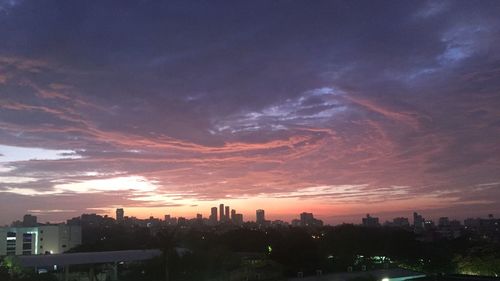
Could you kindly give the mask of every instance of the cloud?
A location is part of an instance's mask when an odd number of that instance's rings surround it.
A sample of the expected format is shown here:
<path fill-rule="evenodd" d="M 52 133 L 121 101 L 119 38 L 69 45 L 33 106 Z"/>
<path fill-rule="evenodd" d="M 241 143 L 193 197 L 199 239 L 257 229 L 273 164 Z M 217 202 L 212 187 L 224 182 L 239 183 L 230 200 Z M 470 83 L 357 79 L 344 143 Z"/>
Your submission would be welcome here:
<path fill-rule="evenodd" d="M 55 191 L 39 191 L 34 189 L 26 188 L 19 188 L 13 187 L 15 188 L 7 187 L 1 190 L 0 189 L 0 193 L 10 193 L 27 196 L 31 196 L 50 195 L 56 194 L 59 192 Z"/>
<path fill-rule="evenodd" d="M 36 209 L 32 209 L 27 211 L 30 213 L 41 214 L 61 213 L 74 213 L 75 211 L 76 210 L 71 210 L 53 209 L 42 209 L 44 210 Z"/>
<path fill-rule="evenodd" d="M 56 210 L 110 210 L 116 206 L 126 206 L 141 214 L 169 206 L 188 212 L 191 208 L 206 208 L 218 200 L 234 200 L 250 209 L 253 203 L 272 197 L 281 206 L 322 206 L 318 211 L 363 213 L 359 208 L 391 212 L 411 206 L 455 210 L 457 205 L 477 206 L 484 211 L 496 193 L 495 189 L 477 185 L 498 182 L 499 92 L 499 5 L 493 2 L 477 4 L 463 2 L 367 3 L 348 3 L 321 1 L 313 3 L 224 3 L 211 5 L 127 3 L 119 7 L 90 1 L 73 5 L 57 1 L 9 1 L 0 4 L 0 28 L 0 174 L 1 201 L 19 215 L 28 210 L 46 210 L 49 203 Z M 61 218 L 65 212 L 44 212 L 47 218 Z M 0 216 L 6 222 L 14 213 Z M 383 200 L 394 202 L 384 208 Z"/>
<path fill-rule="evenodd" d="M 156 189 L 155 183 L 148 180 L 142 177 L 136 176 L 132 176 L 128 177 L 121 177 L 105 179 L 89 180 L 81 182 L 77 182 L 63 183 L 54 185 L 55 192 L 88 193 L 102 192 L 119 191 L 126 191 L 143 192 L 152 191 Z"/>
<path fill-rule="evenodd" d="M 41 148 L 23 147 L 10 146 L 4 145 L 0 145 L 0 163 L 3 162 L 5 163 L 21 161 L 40 160 L 47 160 L 70 159 L 77 159 L 81 157 L 75 151 L 67 150 L 54 150 Z"/>

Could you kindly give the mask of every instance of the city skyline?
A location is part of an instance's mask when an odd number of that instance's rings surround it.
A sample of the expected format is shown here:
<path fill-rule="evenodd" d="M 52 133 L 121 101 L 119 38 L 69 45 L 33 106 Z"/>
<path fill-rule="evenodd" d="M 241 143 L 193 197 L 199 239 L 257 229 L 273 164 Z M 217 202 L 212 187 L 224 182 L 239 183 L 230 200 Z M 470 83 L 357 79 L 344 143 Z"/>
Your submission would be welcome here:
<path fill-rule="evenodd" d="M 230 206 L 221 203 L 218 207 L 214 206 L 205 212 L 201 211 L 193 215 L 181 215 L 177 216 L 171 213 L 167 213 L 157 216 L 136 217 L 135 215 L 126 213 L 124 208 L 119 208 L 115 209 L 113 214 L 107 213 L 82 213 L 75 217 L 67 217 L 59 221 L 48 221 L 38 220 L 37 214 L 24 214 L 22 221 L 17 219 L 3 226 L 14 225 L 18 226 L 23 225 L 34 226 L 38 223 L 55 224 L 65 223 L 69 221 L 87 215 L 96 216 L 101 216 L 105 218 L 111 218 L 120 223 L 130 220 L 138 220 L 147 221 L 151 219 L 162 221 L 170 224 L 173 219 L 177 225 L 177 220 L 181 219 L 189 221 L 201 220 L 209 225 L 228 224 L 226 223 L 240 225 L 243 223 L 254 223 L 268 226 L 269 224 L 278 222 L 292 225 L 294 221 L 310 220 L 313 221 L 317 219 L 321 221 L 321 225 L 328 225 L 332 226 L 344 224 L 365 225 L 369 225 L 373 222 L 380 226 L 384 225 L 393 226 L 392 224 L 401 225 L 402 221 L 410 222 L 410 225 L 424 224 L 424 222 L 439 225 L 443 219 L 450 221 L 457 221 L 461 224 L 469 220 L 487 219 L 496 219 L 495 213 L 485 214 L 478 216 L 466 216 L 462 218 L 449 214 L 445 214 L 438 216 L 427 216 L 429 213 L 420 213 L 416 211 L 409 213 L 402 213 L 390 215 L 386 214 L 381 216 L 374 214 L 367 213 L 362 215 L 350 215 L 348 220 L 343 220 L 339 218 L 335 221 L 328 220 L 324 222 L 321 217 L 316 217 L 313 212 L 302 211 L 289 217 L 281 217 L 275 214 L 269 214 L 263 209 L 258 209 L 254 210 L 253 215 L 247 213 L 243 214 Z M 221 219 L 219 213 L 222 206 L 224 211 L 230 210 L 230 216 L 226 218 L 226 211 Z"/>
<path fill-rule="evenodd" d="M 0 0 L 0 221 L 1 226 L 29 212 L 47 221 L 57 221 L 84 213 L 113 214 L 116 208 L 124 208 L 128 214 L 140 217 L 172 215 L 192 217 L 201 212 L 207 218 L 211 207 L 232 206 L 247 219 L 263 208 L 268 218 L 290 219 L 302 212 L 310 212 L 327 223 L 352 222 L 369 212 L 383 219 L 410 215 L 415 211 L 434 218 L 451 214 L 458 219 L 500 214 L 500 17 L 499 1 L 340 2 L 336 1 L 257 2 L 221 1 L 216 3 L 188 1 L 166 3 L 145 1 L 116 3 L 96 1 L 83 2 Z"/>

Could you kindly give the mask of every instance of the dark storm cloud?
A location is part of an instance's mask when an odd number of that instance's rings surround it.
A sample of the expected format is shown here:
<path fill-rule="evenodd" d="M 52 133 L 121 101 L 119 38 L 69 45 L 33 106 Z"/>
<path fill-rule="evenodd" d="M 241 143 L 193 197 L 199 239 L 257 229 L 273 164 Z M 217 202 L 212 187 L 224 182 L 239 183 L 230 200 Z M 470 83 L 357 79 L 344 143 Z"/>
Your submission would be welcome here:
<path fill-rule="evenodd" d="M 31 193 L 30 201 L 47 202 L 49 196 L 71 198 L 71 190 L 57 185 L 116 178 L 151 182 L 143 190 L 124 188 L 123 196 L 112 203 L 111 196 L 92 200 L 92 208 L 105 208 L 116 205 L 167 206 L 179 198 L 214 200 L 227 197 L 252 198 L 259 196 L 286 198 L 318 198 L 336 204 L 364 201 L 378 203 L 384 196 L 403 201 L 414 196 L 429 196 L 429 201 L 448 197 L 440 207 L 454 208 L 459 204 L 491 204 L 482 199 L 497 192 L 495 188 L 476 189 L 477 185 L 498 182 L 500 123 L 500 36 L 499 4 L 495 1 L 397 1 L 390 2 L 286 1 L 184 1 L 172 2 L 142 1 L 81 1 L 0 1 L 0 143 L 8 147 L 39 147 L 51 151 L 64 150 L 72 156 L 39 160 L 0 161 L 0 186 L 3 196 L 14 196 L 19 203 Z M 82 210 L 89 195 L 77 205 L 63 204 L 58 210 Z M 29 208 L 35 210 L 47 209 L 38 205 Z M 97 190 L 79 187 L 91 193 Z"/>

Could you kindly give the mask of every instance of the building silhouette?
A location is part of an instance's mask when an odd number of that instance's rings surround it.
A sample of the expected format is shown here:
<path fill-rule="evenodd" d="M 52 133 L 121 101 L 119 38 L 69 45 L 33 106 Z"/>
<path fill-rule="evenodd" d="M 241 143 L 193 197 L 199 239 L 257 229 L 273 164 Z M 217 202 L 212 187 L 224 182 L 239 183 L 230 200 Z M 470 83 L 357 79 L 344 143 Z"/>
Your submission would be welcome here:
<path fill-rule="evenodd" d="M 224 221 L 224 204 L 220 204 L 219 207 L 219 221 L 222 222 Z"/>
<path fill-rule="evenodd" d="M 315 218 L 314 217 L 313 213 L 310 213 L 304 212 L 300 214 L 300 219 L 299 226 L 307 227 L 312 226 L 322 226 L 323 224 L 323 222 L 322 221 Z"/>
<path fill-rule="evenodd" d="M 413 227 L 415 232 L 419 232 L 423 231 L 424 227 L 424 224 L 425 220 L 421 215 L 416 212 L 414 212 L 413 215 Z"/>
<path fill-rule="evenodd" d="M 122 222 L 124 219 L 124 210 L 123 208 L 120 208 L 116 209 L 116 219 L 118 222 Z"/>
<path fill-rule="evenodd" d="M 235 213 L 232 219 L 233 224 L 240 226 L 243 225 L 243 215 L 239 213 Z"/>
<path fill-rule="evenodd" d="M 373 217 L 369 215 L 371 214 L 367 214 L 365 218 L 362 218 L 362 224 L 363 226 L 372 227 L 376 227 L 380 226 L 379 219 L 378 217 Z"/>
<path fill-rule="evenodd" d="M 224 221 L 227 222 L 230 220 L 230 207 L 228 206 L 226 206 L 225 209 Z"/>
<path fill-rule="evenodd" d="M 209 221 L 213 224 L 215 225 L 216 224 L 218 219 L 217 218 L 217 207 L 212 207 L 211 209 L 211 213 L 209 217 Z"/>
<path fill-rule="evenodd" d="M 259 209 L 257 210 L 256 211 L 256 223 L 261 225 L 265 224 L 265 211 L 263 209 Z"/>
<path fill-rule="evenodd" d="M 22 225 L 24 227 L 34 227 L 38 225 L 37 221 L 37 217 L 30 214 L 26 214 L 25 216 L 24 214 Z"/>

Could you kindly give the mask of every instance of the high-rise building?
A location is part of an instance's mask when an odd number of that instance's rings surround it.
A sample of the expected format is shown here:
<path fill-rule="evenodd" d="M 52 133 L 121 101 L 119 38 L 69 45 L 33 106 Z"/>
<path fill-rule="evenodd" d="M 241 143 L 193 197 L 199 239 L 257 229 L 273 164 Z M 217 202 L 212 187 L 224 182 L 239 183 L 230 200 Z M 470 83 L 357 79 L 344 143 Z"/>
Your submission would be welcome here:
<path fill-rule="evenodd" d="M 404 217 L 398 217 L 393 219 L 393 225 L 399 227 L 408 227 L 410 226 L 408 218 Z"/>
<path fill-rule="evenodd" d="M 37 221 L 37 217 L 30 214 L 26 214 L 25 216 L 24 214 L 22 225 L 24 227 L 34 227 L 38 225 Z"/>
<path fill-rule="evenodd" d="M 448 227 L 450 226 L 450 222 L 448 217 L 440 217 L 438 221 L 438 226 L 441 227 Z"/>
<path fill-rule="evenodd" d="M 263 209 L 259 209 L 257 210 L 256 211 L 256 223 L 262 225 L 265 223 L 265 211 Z"/>
<path fill-rule="evenodd" d="M 120 208 L 116 209 L 116 219 L 118 222 L 122 222 L 124 219 L 124 210 L 123 208 Z"/>
<path fill-rule="evenodd" d="M 374 227 L 380 226 L 379 219 L 378 217 L 373 217 L 368 214 L 367 214 L 365 218 L 362 218 L 362 224 L 363 226 Z"/>
<path fill-rule="evenodd" d="M 243 215 L 238 213 L 236 213 L 233 217 L 233 219 L 232 220 L 235 225 L 239 225 L 239 226 L 243 224 Z"/>
<path fill-rule="evenodd" d="M 230 207 L 228 206 L 226 206 L 225 209 L 224 221 L 228 222 L 230 219 Z"/>
<path fill-rule="evenodd" d="M 300 226 L 306 227 L 311 226 L 322 226 L 323 224 L 323 222 L 321 220 L 315 219 L 312 213 L 311 213 L 304 212 L 300 214 Z"/>
<path fill-rule="evenodd" d="M 415 230 L 422 230 L 424 227 L 424 223 L 425 221 L 423 217 L 416 212 L 414 212 L 413 215 L 413 226 Z"/>
<path fill-rule="evenodd" d="M 217 220 L 217 207 L 212 207 L 211 210 L 211 214 L 209 218 L 209 219 L 212 224 L 216 224 Z"/>
<path fill-rule="evenodd" d="M 310 223 L 314 218 L 312 213 L 311 213 L 304 212 L 300 214 L 300 219 L 302 227 L 303 226 L 308 226 Z"/>
<path fill-rule="evenodd" d="M 183 217 L 178 217 L 177 220 L 177 225 L 180 226 L 187 226 L 187 219 Z"/>
<path fill-rule="evenodd" d="M 234 217 L 236 213 L 236 210 L 234 209 L 231 210 L 231 215 L 230 219 L 233 223 L 234 221 Z"/>
<path fill-rule="evenodd" d="M 176 225 L 177 223 L 177 218 L 173 217 L 169 214 L 168 214 L 164 216 L 164 224 L 169 225 Z"/>
<path fill-rule="evenodd" d="M 220 204 L 219 207 L 219 221 L 222 222 L 224 221 L 224 204 Z"/>
<path fill-rule="evenodd" d="M 466 228 L 471 229 L 479 228 L 481 220 L 478 218 L 468 218 L 464 220 L 464 224 Z"/>

